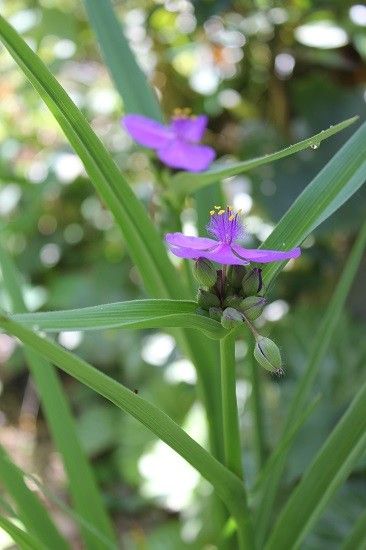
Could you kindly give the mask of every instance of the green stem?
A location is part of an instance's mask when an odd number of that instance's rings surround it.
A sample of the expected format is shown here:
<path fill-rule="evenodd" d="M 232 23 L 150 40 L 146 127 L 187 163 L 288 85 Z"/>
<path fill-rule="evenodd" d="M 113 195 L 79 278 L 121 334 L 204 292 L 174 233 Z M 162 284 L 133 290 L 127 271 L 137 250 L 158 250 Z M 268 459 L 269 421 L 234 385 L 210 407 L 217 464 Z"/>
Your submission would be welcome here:
<path fill-rule="evenodd" d="M 224 453 L 225 461 L 225 465 L 242 480 L 242 487 L 244 490 L 245 502 L 241 512 L 240 522 L 237 522 L 237 528 L 238 546 L 239 550 L 255 550 L 255 544 L 254 533 L 252 525 L 250 511 L 248 507 L 244 483 L 244 474 L 242 464 L 239 423 L 237 404 L 236 391 L 235 360 L 235 331 L 234 331 L 220 341 L 221 377 L 223 420 Z"/>
<path fill-rule="evenodd" d="M 223 411 L 223 426 L 224 448 L 225 465 L 234 473 L 243 480 L 243 471 L 241 457 L 240 435 L 237 405 L 236 392 L 235 359 L 234 336 L 230 334 L 224 338 L 220 342 L 221 374 L 222 405 Z"/>
<path fill-rule="evenodd" d="M 257 471 L 260 472 L 265 462 L 265 439 L 263 417 L 263 409 L 260 374 L 258 370 L 258 366 L 251 356 L 249 359 L 249 364 L 251 373 L 252 391 L 251 399 L 253 428 L 253 435 L 254 445 L 257 467 Z"/>

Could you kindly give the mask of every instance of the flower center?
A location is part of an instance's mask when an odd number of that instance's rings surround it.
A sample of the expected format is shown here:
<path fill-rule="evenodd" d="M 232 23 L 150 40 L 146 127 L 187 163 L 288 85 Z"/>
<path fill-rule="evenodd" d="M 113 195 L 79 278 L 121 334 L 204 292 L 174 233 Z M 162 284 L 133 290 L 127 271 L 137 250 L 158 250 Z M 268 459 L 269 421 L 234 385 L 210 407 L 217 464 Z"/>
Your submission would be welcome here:
<path fill-rule="evenodd" d="M 231 206 L 227 206 L 224 210 L 221 206 L 215 206 L 210 212 L 211 219 L 207 227 L 208 232 L 212 234 L 216 239 L 222 243 L 229 244 L 229 245 L 239 239 L 243 233 L 243 227 L 240 221 L 239 217 L 241 210 L 234 212 Z"/>
<path fill-rule="evenodd" d="M 173 111 L 173 117 L 171 118 L 177 119 L 175 118 L 181 119 L 196 118 L 191 115 L 192 111 L 191 108 L 175 108 Z"/>

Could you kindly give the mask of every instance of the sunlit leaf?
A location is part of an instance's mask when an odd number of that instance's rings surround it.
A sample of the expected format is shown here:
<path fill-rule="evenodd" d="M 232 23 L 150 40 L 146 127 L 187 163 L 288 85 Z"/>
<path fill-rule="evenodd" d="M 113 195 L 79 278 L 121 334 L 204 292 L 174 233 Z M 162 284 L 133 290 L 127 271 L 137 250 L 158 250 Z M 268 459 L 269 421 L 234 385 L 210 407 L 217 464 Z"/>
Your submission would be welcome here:
<path fill-rule="evenodd" d="M 130 329 L 165 328 L 179 327 L 197 329 L 203 332 L 211 338 L 222 338 L 227 332 L 218 321 L 196 314 L 197 303 L 190 301 L 160 300 L 138 300 L 107 304 L 71 310 L 20 314 L 14 315 L 14 319 L 29 327 L 36 327 L 47 332 L 74 330 L 81 330 Z"/>
<path fill-rule="evenodd" d="M 274 153 L 264 155 L 264 156 L 240 162 L 220 165 L 217 162 L 210 170 L 197 174 L 185 172 L 181 172 L 172 177 L 172 192 L 181 195 L 188 194 L 228 177 L 234 176 L 258 167 L 281 159 L 313 146 L 317 148 L 321 142 L 349 126 L 356 121 L 358 117 L 356 116 L 330 127 L 311 137 Z"/>

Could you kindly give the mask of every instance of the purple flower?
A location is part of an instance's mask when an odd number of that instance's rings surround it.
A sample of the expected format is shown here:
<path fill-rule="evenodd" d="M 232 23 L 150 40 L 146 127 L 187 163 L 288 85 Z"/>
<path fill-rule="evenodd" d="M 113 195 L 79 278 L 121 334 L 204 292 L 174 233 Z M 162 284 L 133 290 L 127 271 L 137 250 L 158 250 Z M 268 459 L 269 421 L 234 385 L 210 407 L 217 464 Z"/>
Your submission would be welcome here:
<path fill-rule="evenodd" d="M 176 114 L 168 125 L 164 125 L 154 120 L 138 114 L 134 114 L 126 115 L 122 120 L 124 127 L 134 140 L 141 145 L 155 150 L 159 159 L 166 165 L 172 168 L 182 169 L 193 172 L 198 172 L 207 169 L 214 159 L 216 155 L 214 149 L 208 146 L 199 144 L 207 127 L 208 118 L 204 115 L 193 117 L 187 115 L 188 110 L 176 110 Z"/>
<path fill-rule="evenodd" d="M 244 265 L 250 262 L 264 263 L 287 260 L 293 258 L 297 258 L 301 253 L 300 248 L 295 248 L 288 251 L 280 251 L 257 249 L 247 249 L 235 243 L 242 237 L 244 232 L 243 227 L 239 219 L 240 212 L 234 213 L 230 207 L 223 209 L 217 206 L 210 212 L 211 218 L 207 228 L 208 231 L 215 239 L 190 236 L 187 236 L 181 233 L 168 233 L 165 238 L 171 252 L 178 257 L 189 259 L 205 258 L 218 263 L 230 265 Z"/>

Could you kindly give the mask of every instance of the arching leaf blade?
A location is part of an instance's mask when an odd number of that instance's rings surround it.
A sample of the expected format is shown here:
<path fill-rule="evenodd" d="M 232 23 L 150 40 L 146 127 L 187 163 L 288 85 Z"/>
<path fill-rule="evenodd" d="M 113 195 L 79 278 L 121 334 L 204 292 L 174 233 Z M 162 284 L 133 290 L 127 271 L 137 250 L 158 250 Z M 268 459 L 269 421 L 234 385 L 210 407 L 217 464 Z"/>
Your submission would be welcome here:
<path fill-rule="evenodd" d="M 110 0 L 84 0 L 89 19 L 98 39 L 103 56 L 116 87 L 123 100 L 125 113 L 139 113 L 159 121 L 164 119 L 156 96 L 136 60 L 123 31 L 122 27 L 115 14 Z"/>
<path fill-rule="evenodd" d="M 231 177 L 292 155 L 310 147 L 315 144 L 318 146 L 322 141 L 336 134 L 355 122 L 359 118 L 355 116 L 332 126 L 326 130 L 320 132 L 311 137 L 273 153 L 256 158 L 231 164 L 215 165 L 211 169 L 201 173 L 194 174 L 186 172 L 181 172 L 172 177 L 172 192 L 181 195 L 190 194 L 196 191 L 223 179 L 224 178 Z"/>
<path fill-rule="evenodd" d="M 197 305 L 194 301 L 156 300 L 138 300 L 106 304 L 77 309 L 58 311 L 18 314 L 13 316 L 14 320 L 21 322 L 24 326 L 34 327 L 47 332 L 78 330 L 135 329 L 166 328 L 180 327 L 200 330 L 212 338 L 222 338 L 227 332 L 219 322 L 196 313 Z"/>

